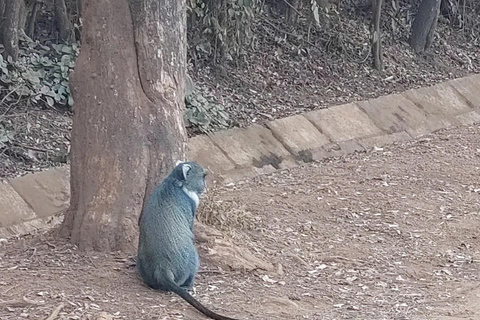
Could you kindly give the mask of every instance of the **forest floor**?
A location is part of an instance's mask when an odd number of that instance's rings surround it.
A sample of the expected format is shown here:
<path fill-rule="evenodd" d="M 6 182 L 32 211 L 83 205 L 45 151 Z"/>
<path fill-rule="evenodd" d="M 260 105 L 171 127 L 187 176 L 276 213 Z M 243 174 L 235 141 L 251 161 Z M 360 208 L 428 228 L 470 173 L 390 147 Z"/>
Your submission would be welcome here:
<path fill-rule="evenodd" d="M 480 319 L 480 169 L 480 125 L 440 131 L 419 139 L 278 172 L 211 190 L 205 204 L 229 205 L 215 225 L 237 245 L 246 247 L 258 257 L 274 265 L 275 271 L 254 270 L 248 271 L 220 269 L 205 260 L 206 254 L 201 255 L 203 265 L 196 281 L 196 297 L 208 306 L 222 314 L 244 319 L 384 319 L 441 320 Z M 202 319 L 199 314 L 177 296 L 148 289 L 139 279 L 128 255 L 120 254 L 80 253 L 72 246 L 53 237 L 52 232 L 0 242 L 0 316 L 1 320 L 34 319 Z M 207 217 L 212 206 L 204 204 L 199 219 Z"/>

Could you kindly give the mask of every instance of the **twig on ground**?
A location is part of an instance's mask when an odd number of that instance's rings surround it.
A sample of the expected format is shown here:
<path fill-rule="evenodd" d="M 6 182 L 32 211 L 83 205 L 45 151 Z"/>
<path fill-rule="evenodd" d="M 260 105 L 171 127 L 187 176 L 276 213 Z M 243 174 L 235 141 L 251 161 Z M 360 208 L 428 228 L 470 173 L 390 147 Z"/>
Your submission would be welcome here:
<path fill-rule="evenodd" d="M 30 300 L 25 297 L 22 298 L 24 299 L 16 299 L 12 300 L 0 301 L 0 307 L 4 306 L 5 307 L 24 307 L 32 305 L 42 305 L 45 303 L 32 300 Z"/>
<path fill-rule="evenodd" d="M 282 30 L 269 21 L 265 18 L 263 18 L 263 22 L 264 21 L 277 31 L 293 37 L 298 38 L 298 35 Z M 317 48 L 318 49 L 322 49 L 310 41 L 303 39 L 303 41 L 304 41 L 312 46 Z M 323 38 L 317 37 L 321 40 L 327 42 L 327 40 Z"/>
<path fill-rule="evenodd" d="M 54 152 L 54 150 L 48 149 L 46 149 L 34 147 L 29 146 L 18 143 L 13 143 L 15 146 L 23 148 L 28 149 L 35 151 L 42 152 Z"/>
<path fill-rule="evenodd" d="M 321 261 L 326 262 L 324 263 L 330 262 L 334 262 L 338 263 L 341 261 L 347 261 L 353 263 L 351 264 L 360 265 L 365 265 L 366 263 L 365 261 L 358 259 L 353 259 L 341 256 L 322 256 L 324 257 L 319 257 Z M 318 253 L 322 253 L 320 252 L 315 252 Z"/>
<path fill-rule="evenodd" d="M 8 112 L 10 112 L 13 107 L 17 105 L 20 101 L 22 96 L 20 95 L 15 103 L 10 104 L 7 109 L 2 115 L 0 118 L 2 118 L 6 116 Z M 0 105 L 3 104 L 4 104 L 5 99 L 12 93 L 16 91 L 17 88 L 16 88 L 10 92 L 0 101 Z"/>
<path fill-rule="evenodd" d="M 33 259 L 31 258 L 36 254 L 37 248 L 33 248 L 33 251 L 29 259 Z"/>
<path fill-rule="evenodd" d="M 10 291 L 18 286 L 19 285 L 13 285 L 9 287 L 2 292 L 2 295 L 5 295 Z"/>
<path fill-rule="evenodd" d="M 51 314 L 46 320 L 53 320 L 57 317 L 60 312 L 64 307 L 64 303 L 60 303 L 53 311 Z"/>
<path fill-rule="evenodd" d="M 18 88 L 19 87 L 15 88 L 11 91 L 6 94 L 0 102 L 0 104 L 3 104 L 6 99 L 18 89 Z M 7 112 L 8 112 L 9 109 L 8 109 L 4 114 Z"/>
<path fill-rule="evenodd" d="M 286 0 L 283 1 L 292 9 L 301 17 L 303 17 L 303 15 L 291 4 Z"/>

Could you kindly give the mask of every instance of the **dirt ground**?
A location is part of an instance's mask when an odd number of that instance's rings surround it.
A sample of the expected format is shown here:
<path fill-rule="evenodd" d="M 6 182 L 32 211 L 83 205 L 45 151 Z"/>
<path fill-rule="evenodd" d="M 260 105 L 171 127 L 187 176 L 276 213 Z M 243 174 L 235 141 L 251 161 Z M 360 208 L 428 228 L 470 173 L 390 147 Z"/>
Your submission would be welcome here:
<path fill-rule="evenodd" d="M 256 256 L 275 265 L 275 271 L 256 270 L 252 271 L 226 270 L 204 262 L 196 283 L 196 298 L 220 313 L 242 319 L 437 319 L 445 320 L 480 319 L 480 143 L 480 125 L 442 131 L 415 141 L 304 166 L 213 190 L 200 213 L 204 220 L 213 208 L 224 209 L 219 216 L 209 216 L 207 220 L 212 221 L 236 244 L 250 249 Z M 153 291 L 142 285 L 128 255 L 118 253 L 110 255 L 92 253 L 84 254 L 48 233 L 0 242 L 0 319 L 203 319 L 196 311 L 176 296 Z"/>

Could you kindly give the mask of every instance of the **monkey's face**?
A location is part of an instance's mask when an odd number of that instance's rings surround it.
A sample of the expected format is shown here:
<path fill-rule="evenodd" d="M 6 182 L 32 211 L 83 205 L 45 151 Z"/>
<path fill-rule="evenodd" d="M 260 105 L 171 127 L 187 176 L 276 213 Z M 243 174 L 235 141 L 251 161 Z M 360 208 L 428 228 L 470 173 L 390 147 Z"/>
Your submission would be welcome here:
<path fill-rule="evenodd" d="M 184 181 L 183 182 L 183 186 L 187 189 L 196 193 L 199 197 L 205 192 L 206 188 L 206 182 L 205 177 L 206 179 L 207 171 L 203 167 L 198 164 L 194 162 L 185 162 L 178 165 L 177 168 L 180 167 L 183 174 Z"/>

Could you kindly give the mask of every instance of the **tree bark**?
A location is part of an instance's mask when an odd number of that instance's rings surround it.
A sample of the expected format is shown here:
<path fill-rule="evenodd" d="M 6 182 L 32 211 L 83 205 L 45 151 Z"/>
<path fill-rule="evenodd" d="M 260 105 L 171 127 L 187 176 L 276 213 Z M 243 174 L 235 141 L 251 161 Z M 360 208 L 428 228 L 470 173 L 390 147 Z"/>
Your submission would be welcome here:
<path fill-rule="evenodd" d="M 437 23 L 440 8 L 441 0 L 422 0 L 420 5 L 416 16 L 412 25 L 412 29 L 410 39 L 410 44 L 416 53 L 421 53 L 429 48 L 433 39 L 434 33 Z"/>
<path fill-rule="evenodd" d="M 18 44 L 19 38 L 19 17 L 22 5 L 23 0 L 6 0 L 5 4 L 4 11 L 2 18 L 2 22 L 0 26 L 0 41 L 4 46 L 5 50 L 3 54 L 4 58 L 11 56 L 14 61 L 17 59 L 19 50 Z"/>
<path fill-rule="evenodd" d="M 5 6 L 6 2 L 5 1 L 7 0 L 0 0 L 0 30 L 2 27 L 4 18 L 4 14 Z"/>
<path fill-rule="evenodd" d="M 39 11 L 41 6 L 41 2 L 37 1 L 33 2 L 31 11 L 27 20 L 28 22 L 26 25 L 25 31 L 28 37 L 32 39 L 34 38 L 36 19 L 37 19 L 38 11 Z"/>
<path fill-rule="evenodd" d="M 286 20 L 291 24 L 296 24 L 298 21 L 299 15 L 299 11 L 301 11 L 302 1 L 300 0 L 282 0 L 285 2 L 286 6 Z"/>
<path fill-rule="evenodd" d="M 20 5 L 20 7 L 18 15 L 18 29 L 22 29 L 25 30 L 26 20 L 27 22 L 27 17 L 29 13 L 30 9 L 26 4 L 24 0 L 20 0 L 22 1 L 19 1 Z"/>
<path fill-rule="evenodd" d="M 98 250 L 103 251 L 120 250 L 127 251 L 134 250 L 137 244 L 137 221 L 145 200 L 160 181 L 173 167 L 176 161 L 184 159 L 186 144 L 186 130 L 183 122 L 186 64 L 186 9 L 184 1 L 154 0 L 86 0 L 82 2 L 84 19 L 82 37 L 82 47 L 71 79 L 74 105 L 71 164 L 71 203 L 59 233 L 69 238 L 83 250 Z"/>
<path fill-rule="evenodd" d="M 381 12 L 383 0 L 372 0 L 372 5 L 374 9 L 372 20 L 372 24 L 373 28 L 372 33 L 372 53 L 374 60 L 374 68 L 379 71 L 383 71 L 383 61 L 382 44 L 381 29 L 380 25 L 381 19 Z"/>
<path fill-rule="evenodd" d="M 83 13 L 82 6 L 82 1 L 84 0 L 78 0 L 76 1 L 77 7 L 77 13 L 79 18 L 83 17 L 82 14 Z"/>
<path fill-rule="evenodd" d="M 68 43 L 72 42 L 73 38 L 73 27 L 67 13 L 67 9 L 64 0 L 55 0 L 54 3 L 55 9 L 55 13 L 59 30 L 59 35 L 61 40 Z"/>

